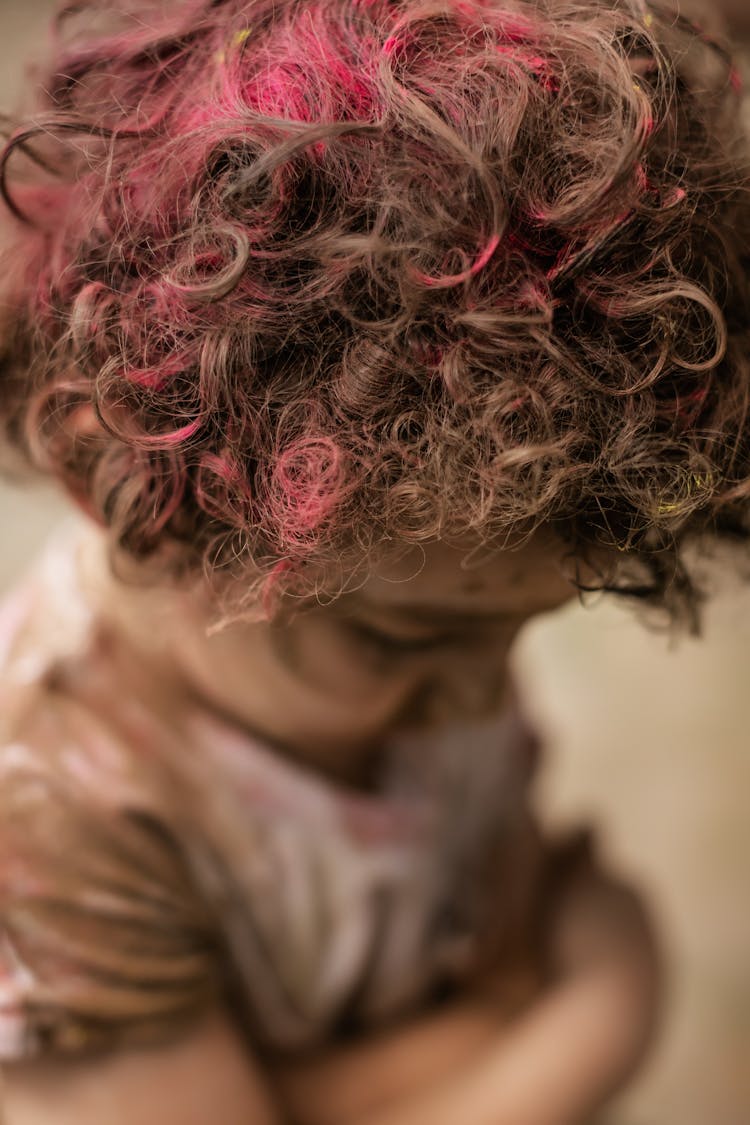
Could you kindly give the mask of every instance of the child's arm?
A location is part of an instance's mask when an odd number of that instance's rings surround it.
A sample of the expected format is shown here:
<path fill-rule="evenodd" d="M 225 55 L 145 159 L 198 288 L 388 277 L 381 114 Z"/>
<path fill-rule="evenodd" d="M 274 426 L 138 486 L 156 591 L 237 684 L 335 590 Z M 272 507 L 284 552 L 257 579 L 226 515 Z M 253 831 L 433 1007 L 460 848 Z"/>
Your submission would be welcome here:
<path fill-rule="evenodd" d="M 326 1125 L 420 1125 L 450 1125 L 469 1119 L 473 1125 L 581 1125 L 622 1083 L 640 1054 L 645 1026 L 627 977 L 601 971 L 585 974 L 561 985 L 542 999 L 511 1029 L 496 1032 L 493 1043 L 478 1051 L 475 1058 L 450 1072 L 444 1069 L 433 1080 L 414 1093 L 376 1109 L 340 1119 L 325 1115 Z"/>
<path fill-rule="evenodd" d="M 523 1015 L 514 1019 L 488 993 L 471 995 L 448 1011 L 420 1019 L 394 1034 L 323 1056 L 315 1063 L 277 1070 L 280 1094 L 295 1125 L 449 1125 L 465 1119 L 477 1125 L 577 1125 L 623 1083 L 640 1059 L 655 1027 L 657 990 L 657 953 L 643 909 L 631 892 L 594 871 L 588 879 L 573 886 L 555 924 L 559 982 L 528 1005 Z"/>
<path fill-rule="evenodd" d="M 515 1021 L 491 991 L 493 983 L 441 1013 L 427 1016 L 365 1044 L 327 1053 L 313 1065 L 274 1067 L 265 1076 L 224 1014 L 217 1012 L 172 1047 L 130 1051 L 75 1064 L 41 1061 L 7 1068 L 3 1125 L 191 1125 L 291 1125 L 452 1125 L 463 1120 L 478 1125 L 576 1125 L 621 1083 L 641 1056 L 653 1027 L 656 957 L 641 908 L 630 894 L 600 875 L 573 889 L 557 923 L 557 949 L 561 972 L 560 984 L 535 999 Z M 505 995 L 504 981 L 498 978 L 499 996 Z"/>
<path fill-rule="evenodd" d="M 250 1057 L 226 1015 L 215 1010 L 178 1041 L 166 1047 L 130 1050 L 73 1062 L 42 1060 L 5 1067 L 0 1093 L 0 1122 L 4 1125 L 216 1125 L 280 1125 L 281 1119 L 273 1103 L 273 1098 L 257 1064 Z"/>

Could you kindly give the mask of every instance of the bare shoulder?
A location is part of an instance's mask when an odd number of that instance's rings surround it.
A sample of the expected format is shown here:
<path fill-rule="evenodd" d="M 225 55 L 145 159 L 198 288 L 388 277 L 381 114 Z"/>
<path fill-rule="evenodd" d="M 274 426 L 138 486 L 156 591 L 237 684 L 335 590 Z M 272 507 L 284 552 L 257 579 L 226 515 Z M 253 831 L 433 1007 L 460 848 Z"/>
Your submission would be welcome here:
<path fill-rule="evenodd" d="M 178 1041 L 167 1046 L 126 1051 L 87 1061 L 63 1062 L 43 1060 L 9 1066 L 3 1070 L 1 1125 L 142 1125 L 211 1125 L 219 1120 L 225 1125 L 280 1125 L 273 1097 L 261 1071 L 228 1017 L 220 1010 L 213 1010 Z"/>

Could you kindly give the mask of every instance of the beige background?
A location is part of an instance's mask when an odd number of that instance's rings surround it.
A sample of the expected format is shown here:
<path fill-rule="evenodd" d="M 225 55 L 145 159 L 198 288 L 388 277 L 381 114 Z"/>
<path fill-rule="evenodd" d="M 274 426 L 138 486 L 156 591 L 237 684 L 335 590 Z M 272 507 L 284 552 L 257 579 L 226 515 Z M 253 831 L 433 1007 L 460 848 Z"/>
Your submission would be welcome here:
<path fill-rule="evenodd" d="M 547 734 L 550 755 L 540 781 L 540 799 L 550 822 L 563 823 L 585 816 L 599 823 L 606 851 L 645 886 L 662 926 L 670 957 L 670 998 L 662 1037 L 648 1067 L 612 1115 L 615 1125 L 746 1125 L 750 1122 L 750 667 L 750 587 L 716 572 L 717 595 L 708 613 L 704 638 L 670 651 L 665 637 L 648 633 L 608 600 L 586 609 L 576 606 L 530 626 L 521 638 L 514 658 L 532 710 Z M 61 502 L 48 492 L 14 491 L 0 487 L 0 589 L 18 575 L 62 510 Z M 0 0 L 0 104 L 8 105 L 21 73 L 21 58 L 40 41 L 48 0 Z"/>

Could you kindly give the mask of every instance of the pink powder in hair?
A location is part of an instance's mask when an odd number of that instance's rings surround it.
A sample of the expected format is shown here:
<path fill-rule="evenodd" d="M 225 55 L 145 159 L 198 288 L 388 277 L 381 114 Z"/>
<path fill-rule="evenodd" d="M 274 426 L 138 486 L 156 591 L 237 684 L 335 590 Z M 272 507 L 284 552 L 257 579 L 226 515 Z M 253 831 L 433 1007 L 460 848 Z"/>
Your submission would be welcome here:
<path fill-rule="evenodd" d="M 708 387 L 704 386 L 684 395 L 676 394 L 675 411 L 676 415 L 681 421 L 680 429 L 683 431 L 695 423 L 701 412 L 704 403 L 708 395 Z"/>
<path fill-rule="evenodd" d="M 392 35 L 387 38 L 384 43 L 382 49 L 383 53 L 389 57 L 394 54 L 401 43 L 401 37 L 397 35 Z"/>
<path fill-rule="evenodd" d="M 522 47 L 503 44 L 497 44 L 495 48 L 497 53 L 511 62 L 521 66 L 535 76 L 543 88 L 551 93 L 557 93 L 559 89 L 559 81 L 553 71 L 552 65 L 547 58 Z"/>
<path fill-rule="evenodd" d="M 48 73 L 47 126 L 21 135 L 44 158 L 48 138 L 60 139 L 60 199 L 42 164 L 24 166 L 20 143 L 13 196 L 45 220 L 21 232 L 16 255 L 26 271 L 17 296 L 27 344 L 45 387 L 17 408 L 21 425 L 38 436 L 39 461 L 59 473 L 83 504 L 91 493 L 126 550 L 147 551 L 182 503 L 180 549 L 194 567 L 223 564 L 217 544 L 240 542 L 248 560 L 283 561 L 272 581 L 299 583 L 369 535 L 435 537 L 455 513 L 478 514 L 476 482 L 488 481 L 486 527 L 526 511 L 583 510 L 571 489 L 569 433 L 547 433 L 555 409 L 517 432 L 511 412 L 525 402 L 570 403 L 570 419 L 595 443 L 607 429 L 651 438 L 648 390 L 622 414 L 586 378 L 601 365 L 630 388 L 653 357 L 618 348 L 621 317 L 631 338 L 658 345 L 665 293 L 653 291 L 653 271 L 677 294 L 668 310 L 675 340 L 658 375 L 673 415 L 673 377 L 691 321 L 682 295 L 703 286 L 713 311 L 724 298 L 724 279 L 715 294 L 717 243 L 704 224 L 706 209 L 728 216 L 729 153 L 705 131 L 705 154 L 680 118 L 679 61 L 668 42 L 643 60 L 630 45 L 666 30 L 663 12 L 645 20 L 631 5 L 553 10 L 529 0 L 514 0 L 515 11 L 469 0 L 441 4 L 379 0 L 284 0 L 256 7 L 250 0 L 174 1 L 165 33 L 142 22 L 107 36 L 85 28 Z M 624 471 L 609 497 L 629 525 L 634 504 L 650 526 L 654 507 L 645 482 L 639 493 Z M 549 437 L 563 461 L 544 482 L 545 509 L 522 460 Z M 622 237 L 610 258 L 606 238 L 635 214 L 643 221 L 636 237 Z M 690 206 L 665 153 L 683 145 Z M 731 104 L 740 74 L 726 63 L 715 93 Z M 497 465 L 490 449 L 519 439 L 522 458 Z M 718 311 L 695 354 L 708 356 L 721 328 Z M 76 14 L 105 13 L 102 0 L 80 0 Z M 601 479 L 574 480 L 598 501 Z M 717 252 L 732 255 L 737 222 Z M 564 352 L 552 310 L 563 306 Z M 716 431 L 735 425 L 728 405 Z M 726 368 L 736 390 L 746 373 Z M 565 75 L 565 103 L 543 94 L 558 92 Z M 700 109 L 687 98 L 685 123 Z M 563 270 L 567 287 L 546 284 Z M 701 403 L 683 396 L 680 412 Z M 28 190 L 29 172 L 43 182 Z"/>
<path fill-rule="evenodd" d="M 156 392 L 162 391 L 169 381 L 169 377 L 182 369 L 183 365 L 178 359 L 168 360 L 165 365 L 157 368 L 138 369 L 134 368 L 127 368 L 123 370 L 123 378 L 128 382 Z"/>
<path fill-rule="evenodd" d="M 284 540 L 295 540 L 316 528 L 328 512 L 338 504 L 342 490 L 344 461 L 342 451 L 330 437 L 303 438 L 293 442 L 280 453 L 273 472 L 273 480 Z"/>
<path fill-rule="evenodd" d="M 440 289 L 453 286 L 467 280 L 478 273 L 489 261 L 500 243 L 499 235 L 493 235 L 484 249 L 472 265 L 461 273 L 439 277 L 429 276 L 410 267 L 410 273 L 421 283 L 428 287 Z"/>
<path fill-rule="evenodd" d="M 174 430 L 161 434 L 139 434 L 132 437 L 133 445 L 144 449 L 166 449 L 179 446 L 197 433 L 202 424 L 202 418 L 197 418 L 191 422 Z"/>
<path fill-rule="evenodd" d="M 266 580 L 261 597 L 261 605 L 264 616 L 270 620 L 274 615 L 277 603 L 281 593 L 281 586 L 285 576 L 295 569 L 293 563 L 288 559 L 280 559 L 272 568 Z"/>
<path fill-rule="evenodd" d="M 252 517 L 253 494 L 244 470 L 231 453 L 225 451 L 221 455 L 206 453 L 201 455 L 194 485 L 197 502 L 202 509 L 216 518 L 235 523 L 243 528 Z"/>
<path fill-rule="evenodd" d="M 437 368 L 440 363 L 444 353 L 445 348 L 435 345 L 420 343 L 413 345 L 413 350 L 416 361 L 423 366 L 430 368 Z"/>

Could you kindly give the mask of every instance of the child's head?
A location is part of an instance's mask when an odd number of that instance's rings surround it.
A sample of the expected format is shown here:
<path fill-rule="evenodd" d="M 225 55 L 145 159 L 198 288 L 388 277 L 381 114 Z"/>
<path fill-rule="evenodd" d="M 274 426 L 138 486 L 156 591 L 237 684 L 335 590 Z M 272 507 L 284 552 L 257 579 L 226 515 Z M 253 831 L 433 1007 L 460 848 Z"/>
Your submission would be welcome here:
<path fill-rule="evenodd" d="M 419 2 L 415 0 L 130 0 L 113 13 L 105 0 L 64 6 L 33 119 L 10 137 L 4 164 L 4 317 L 2 409 L 9 441 L 62 481 L 126 557 L 155 560 L 160 573 L 211 575 L 226 607 L 270 611 L 283 591 L 328 600 L 369 573 L 379 557 L 438 542 L 507 549 L 540 532 L 565 546 L 570 583 L 586 586 L 579 562 L 601 566 L 599 586 L 622 589 L 693 623 L 699 596 L 683 563 L 686 544 L 704 535 L 747 537 L 750 482 L 747 255 L 750 208 L 739 124 L 739 78 L 727 56 L 672 11 L 633 0 L 522 0 Z"/>

